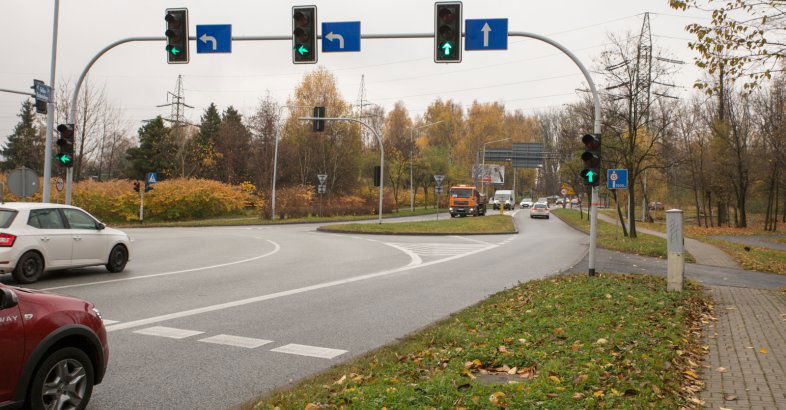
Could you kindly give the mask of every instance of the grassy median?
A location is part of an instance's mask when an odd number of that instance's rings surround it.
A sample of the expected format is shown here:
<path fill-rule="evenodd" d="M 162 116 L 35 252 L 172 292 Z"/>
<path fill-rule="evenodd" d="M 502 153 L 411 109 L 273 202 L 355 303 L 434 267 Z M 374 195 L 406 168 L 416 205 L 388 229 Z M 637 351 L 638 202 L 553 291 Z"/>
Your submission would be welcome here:
<path fill-rule="evenodd" d="M 702 345 L 702 320 L 708 320 L 708 299 L 698 286 L 690 283 L 683 293 L 667 292 L 665 279 L 653 276 L 600 274 L 592 278 L 576 274 L 529 282 L 499 293 L 395 344 L 377 350 L 301 382 L 293 387 L 248 403 L 245 408 L 264 409 L 372 408 L 376 409 L 421 408 L 459 409 L 474 408 L 669 408 L 698 407 L 699 367 L 704 351 Z"/>
<path fill-rule="evenodd" d="M 666 239 L 643 233 L 637 232 L 637 238 L 633 239 L 624 236 L 620 230 L 613 224 L 598 219 L 598 246 L 611 250 L 639 255 L 663 258 L 667 258 L 667 248 Z M 585 232 L 589 233 L 589 221 L 586 216 L 582 219 L 578 210 L 568 209 L 554 209 L 550 212 L 567 223 Z M 695 262 L 694 257 L 685 251 L 685 258 L 686 262 Z"/>
<path fill-rule="evenodd" d="M 473 217 L 445 218 L 438 220 L 434 220 L 380 224 L 368 223 L 342 224 L 322 226 L 317 230 L 328 232 L 378 234 L 421 234 L 425 235 L 432 234 L 495 234 L 516 233 L 513 217 L 506 215 L 489 215 L 491 216 Z"/>
<path fill-rule="evenodd" d="M 163 221 L 147 222 L 143 223 L 135 222 L 114 224 L 110 222 L 108 224 L 113 227 L 124 228 L 151 227 L 196 227 L 219 226 L 260 225 L 294 224 L 303 223 L 315 223 L 348 221 L 372 219 L 376 218 L 376 214 L 364 214 L 362 215 L 348 215 L 325 217 L 314 216 L 308 217 L 270 220 L 255 216 L 248 216 L 238 215 L 219 218 L 167 222 Z M 432 214 L 436 212 L 434 208 L 415 208 L 414 211 L 404 210 L 383 214 L 383 219 L 394 218 Z"/>

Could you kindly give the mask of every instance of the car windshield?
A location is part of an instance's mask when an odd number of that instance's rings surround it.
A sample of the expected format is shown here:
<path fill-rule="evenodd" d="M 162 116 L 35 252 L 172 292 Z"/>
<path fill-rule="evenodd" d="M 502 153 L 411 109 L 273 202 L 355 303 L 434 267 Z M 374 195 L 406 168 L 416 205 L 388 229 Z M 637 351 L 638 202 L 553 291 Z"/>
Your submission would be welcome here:
<path fill-rule="evenodd" d="M 0 228 L 8 228 L 13 221 L 16 215 L 17 215 L 17 211 L 8 209 L 0 209 Z"/>
<path fill-rule="evenodd" d="M 472 191 L 471 189 L 455 189 L 450 191 L 453 198 L 470 198 Z"/>
<path fill-rule="evenodd" d="M 540 198 L 539 197 L 538 202 L 547 202 L 547 198 Z"/>
<path fill-rule="evenodd" d="M 535 208 L 539 208 L 537 209 L 544 208 L 548 208 L 543 204 L 537 204 L 533 207 Z"/>
<path fill-rule="evenodd" d="M 532 202 L 532 199 L 530 198 L 526 198 L 521 201 L 523 202 Z"/>
<path fill-rule="evenodd" d="M 495 199 L 500 200 L 505 200 L 509 199 L 510 195 L 508 194 L 496 194 L 495 197 Z"/>

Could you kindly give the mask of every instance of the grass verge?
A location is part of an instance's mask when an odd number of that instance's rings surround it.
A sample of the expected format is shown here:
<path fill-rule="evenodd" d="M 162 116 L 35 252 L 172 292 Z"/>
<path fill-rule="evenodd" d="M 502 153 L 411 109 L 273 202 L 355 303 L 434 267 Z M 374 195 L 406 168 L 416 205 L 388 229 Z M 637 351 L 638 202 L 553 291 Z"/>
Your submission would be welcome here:
<path fill-rule="evenodd" d="M 638 232 L 637 238 L 633 239 L 624 236 L 621 231 L 617 232 L 615 225 L 598 219 L 598 246 L 606 249 L 639 255 L 650 256 L 662 258 L 667 258 L 667 250 L 666 239 Z M 550 212 L 567 223 L 585 232 L 589 233 L 589 221 L 585 216 L 582 220 L 578 210 L 568 209 L 554 209 Z M 686 262 L 695 262 L 694 257 L 685 251 L 685 258 Z"/>
<path fill-rule="evenodd" d="M 317 230 L 328 232 L 349 233 L 384 234 L 494 234 L 516 233 L 513 217 L 506 215 L 491 215 L 482 217 L 449 218 L 438 220 L 393 223 L 383 224 L 359 223 L 321 226 Z"/>
<path fill-rule="evenodd" d="M 704 350 L 701 339 L 703 324 L 709 317 L 709 300 L 698 285 L 689 283 L 683 293 L 667 292 L 665 279 L 653 276 L 600 274 L 592 278 L 576 274 L 529 282 L 499 293 L 395 344 L 382 348 L 305 380 L 290 388 L 248 403 L 245 409 L 392 408 L 669 408 L 698 407 L 701 402 L 696 396 L 701 387 L 697 372 Z"/>
<path fill-rule="evenodd" d="M 311 223 L 350 221 L 372 219 L 376 218 L 376 214 L 367 214 L 365 215 L 350 215 L 326 217 L 310 217 L 269 220 L 254 216 L 236 216 L 196 220 L 165 222 L 127 223 L 109 224 L 113 227 L 122 228 L 157 227 L 196 227 L 219 226 L 256 225 L 269 225 Z M 383 214 L 383 218 L 394 218 L 432 214 L 437 210 L 430 208 L 416 208 L 414 211 L 402 210 L 395 212 Z"/>

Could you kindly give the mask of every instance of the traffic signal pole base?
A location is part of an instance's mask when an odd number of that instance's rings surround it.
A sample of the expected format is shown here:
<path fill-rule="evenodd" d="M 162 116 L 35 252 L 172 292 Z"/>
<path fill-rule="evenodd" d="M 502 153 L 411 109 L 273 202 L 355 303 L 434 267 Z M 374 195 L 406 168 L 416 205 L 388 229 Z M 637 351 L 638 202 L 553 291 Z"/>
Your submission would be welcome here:
<path fill-rule="evenodd" d="M 596 257 L 597 239 L 598 210 L 599 202 L 599 187 L 593 187 L 591 192 L 590 215 L 590 239 L 589 250 L 588 273 L 589 276 L 595 276 Z"/>

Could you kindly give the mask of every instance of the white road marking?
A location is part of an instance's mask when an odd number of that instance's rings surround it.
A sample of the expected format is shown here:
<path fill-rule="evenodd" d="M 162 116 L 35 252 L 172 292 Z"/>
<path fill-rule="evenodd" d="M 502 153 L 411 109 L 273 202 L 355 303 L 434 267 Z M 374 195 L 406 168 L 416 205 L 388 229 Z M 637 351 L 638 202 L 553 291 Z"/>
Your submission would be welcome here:
<path fill-rule="evenodd" d="M 169 327 L 158 326 L 154 326 L 149 328 L 141 329 L 134 332 L 134 333 L 147 335 L 164 337 L 176 339 L 181 339 L 200 334 L 205 332 L 190 330 L 173 328 Z"/>
<path fill-rule="evenodd" d="M 201 342 L 225 345 L 247 348 L 252 349 L 273 342 L 270 340 L 252 338 L 222 334 L 197 340 Z"/>
<path fill-rule="evenodd" d="M 447 257 L 415 265 L 411 264 L 401 267 L 378 272 L 351 277 L 273 293 L 212 305 L 131 321 L 117 324 L 106 327 L 107 332 L 138 327 L 171 320 L 245 305 L 279 298 L 337 286 L 381 277 L 447 262 L 498 247 L 492 243 L 491 245 L 462 254 Z"/>
<path fill-rule="evenodd" d="M 274 352 L 293 354 L 297 355 L 315 357 L 320 358 L 331 359 L 347 352 L 346 350 L 335 349 L 304 345 L 296 344 L 289 344 L 270 350 Z"/>
<path fill-rule="evenodd" d="M 521 211 L 521 209 L 517 209 L 519 210 L 513 211 L 510 215 L 511 217 L 515 217 L 517 213 Z"/>
<path fill-rule="evenodd" d="M 116 324 L 114 323 L 119 323 L 119 321 L 106 319 L 102 319 L 102 321 L 105 326 L 107 325 Z"/>
<path fill-rule="evenodd" d="M 458 243 L 385 243 L 387 244 L 405 251 L 411 252 L 417 255 L 426 256 L 460 255 L 480 249 L 484 249 L 490 245 Z"/>
<path fill-rule="evenodd" d="M 452 235 L 451 237 L 465 240 L 486 245 L 490 245 L 492 243 L 464 236 Z"/>
<path fill-rule="evenodd" d="M 405 266 L 414 266 L 422 264 L 422 260 L 419 255 L 412 251 L 402 246 L 393 243 L 381 242 L 382 243 L 389 246 L 399 250 L 403 252 L 408 255 L 411 259 L 410 263 Z"/>
<path fill-rule="evenodd" d="M 125 278 L 83 283 L 77 284 L 60 286 L 41 289 L 46 291 L 64 289 L 69 288 L 89 286 L 135 280 L 156 277 L 173 275 L 198 271 L 219 268 L 244 263 L 260 259 L 275 254 L 281 249 L 280 245 L 273 241 L 265 239 L 265 240 L 273 245 L 274 249 L 264 254 L 249 258 L 237 261 L 214 265 L 188 269 L 168 272 L 136 276 Z"/>

